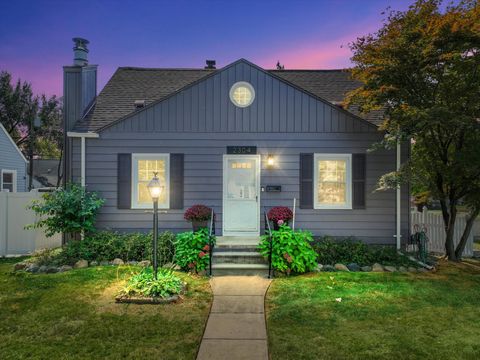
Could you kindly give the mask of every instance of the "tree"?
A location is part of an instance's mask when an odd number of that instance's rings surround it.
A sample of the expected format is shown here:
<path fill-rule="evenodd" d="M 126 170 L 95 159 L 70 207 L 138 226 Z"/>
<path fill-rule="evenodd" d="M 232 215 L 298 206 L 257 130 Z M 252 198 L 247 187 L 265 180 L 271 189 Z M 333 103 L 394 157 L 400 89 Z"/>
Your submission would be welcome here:
<path fill-rule="evenodd" d="M 382 26 L 377 32 L 357 39 L 350 47 L 353 53 L 353 77 L 361 81 L 364 85 L 350 93 L 346 105 L 356 104 L 365 112 L 377 109 L 385 109 L 385 119 L 381 128 L 387 131 L 382 146 L 390 147 L 398 140 L 412 141 L 412 156 L 402 167 L 400 171 L 383 177 L 380 182 L 391 186 L 403 181 L 414 182 L 418 187 L 428 189 L 432 195 L 440 201 L 446 234 L 446 255 L 451 260 L 460 260 L 473 223 L 480 210 L 480 7 L 477 1 L 467 0 L 448 5 L 442 10 L 442 0 L 418 0 L 404 12 L 390 11 Z M 464 200 L 468 208 L 467 224 L 459 245 L 455 247 L 453 237 L 459 200 Z"/>
<path fill-rule="evenodd" d="M 16 86 L 12 86 L 12 80 L 11 75 L 3 70 L 0 74 L 0 121 L 19 147 L 26 155 L 29 161 L 30 171 L 31 175 L 33 172 L 33 160 L 35 156 L 41 156 L 54 154 L 58 154 L 60 157 L 59 165 L 57 171 L 59 180 L 57 186 L 60 184 L 61 174 L 61 160 L 63 153 L 63 131 L 61 121 L 61 105 L 58 99 L 54 96 L 48 98 L 44 95 L 38 96 L 34 96 L 30 84 L 17 79 Z M 32 176 L 29 177 L 29 188 L 32 189 Z"/>

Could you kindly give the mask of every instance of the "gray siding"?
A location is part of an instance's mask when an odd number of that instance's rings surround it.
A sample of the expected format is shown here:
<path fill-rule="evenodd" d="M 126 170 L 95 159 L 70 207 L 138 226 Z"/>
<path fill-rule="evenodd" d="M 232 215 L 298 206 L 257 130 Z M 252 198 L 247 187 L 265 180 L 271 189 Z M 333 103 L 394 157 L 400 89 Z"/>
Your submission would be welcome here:
<path fill-rule="evenodd" d="M 278 168 L 274 170 L 266 169 L 262 161 L 261 185 L 282 185 L 282 193 L 261 193 L 261 207 L 292 206 L 294 196 L 299 199 L 299 154 L 308 152 L 317 153 L 353 153 L 364 152 L 382 137 L 375 127 L 278 80 L 247 64 L 241 62 L 200 82 L 185 90 L 128 118 L 101 132 L 99 139 L 86 139 L 86 180 L 89 190 L 98 191 L 107 200 L 98 218 L 98 227 L 129 231 L 134 230 L 147 230 L 151 228 L 151 215 L 142 210 L 117 210 L 117 153 L 185 153 L 185 208 L 197 203 L 213 206 L 217 214 L 219 234 L 222 226 L 222 159 L 228 145 L 256 145 L 260 154 L 277 154 Z M 355 236 L 373 243 L 395 243 L 395 191 L 373 192 L 379 176 L 386 172 L 395 170 L 395 151 L 378 151 L 367 155 L 366 209 L 346 210 L 320 210 L 298 209 L 296 227 L 312 231 L 316 235 Z M 251 107 L 244 109 L 237 108 L 229 101 L 228 93 L 231 85 L 237 81 L 250 81 L 255 88 L 257 97 Z M 189 224 L 183 220 L 183 210 L 171 210 L 160 216 L 160 227 L 165 230 L 180 231 L 190 229 Z M 408 236 L 408 193 L 403 192 L 403 238 Z M 74 175 L 78 177 L 80 164 L 79 139 L 74 139 L 73 162 Z"/>
<path fill-rule="evenodd" d="M 23 192 L 27 191 L 27 164 L 24 159 L 19 153 L 15 145 L 11 141 L 6 134 L 2 128 L 0 128 L 0 170 L 4 169 L 11 170 L 16 170 L 17 174 L 17 192 Z"/>

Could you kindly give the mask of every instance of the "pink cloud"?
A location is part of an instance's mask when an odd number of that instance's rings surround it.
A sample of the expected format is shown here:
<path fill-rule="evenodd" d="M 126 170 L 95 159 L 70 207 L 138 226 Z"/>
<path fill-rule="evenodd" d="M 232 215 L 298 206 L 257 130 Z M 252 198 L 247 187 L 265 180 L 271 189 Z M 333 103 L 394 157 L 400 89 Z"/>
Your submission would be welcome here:
<path fill-rule="evenodd" d="M 317 40 L 312 40 L 301 42 L 297 44 L 293 44 L 287 48 L 277 51 L 273 51 L 270 55 L 266 56 L 258 61 L 259 65 L 269 68 L 278 61 L 288 69 L 321 69 L 344 68 L 352 66 L 350 59 L 352 54 L 348 46 L 348 44 L 356 40 L 358 36 L 374 31 L 374 26 L 365 26 L 350 33 L 326 42 L 320 42 Z"/>

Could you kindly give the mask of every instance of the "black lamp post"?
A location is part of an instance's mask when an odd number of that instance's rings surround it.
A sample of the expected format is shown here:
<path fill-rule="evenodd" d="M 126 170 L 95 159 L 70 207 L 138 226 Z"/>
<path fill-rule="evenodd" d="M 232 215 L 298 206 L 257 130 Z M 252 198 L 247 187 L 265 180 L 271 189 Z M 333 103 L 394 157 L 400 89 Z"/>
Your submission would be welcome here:
<path fill-rule="evenodd" d="M 157 256 L 158 226 L 158 200 L 162 193 L 164 189 L 164 185 L 163 185 L 161 180 L 157 176 L 158 172 L 154 172 L 154 176 L 147 186 L 153 201 L 153 261 L 153 265 L 154 279 L 157 280 L 157 275 L 158 267 Z"/>

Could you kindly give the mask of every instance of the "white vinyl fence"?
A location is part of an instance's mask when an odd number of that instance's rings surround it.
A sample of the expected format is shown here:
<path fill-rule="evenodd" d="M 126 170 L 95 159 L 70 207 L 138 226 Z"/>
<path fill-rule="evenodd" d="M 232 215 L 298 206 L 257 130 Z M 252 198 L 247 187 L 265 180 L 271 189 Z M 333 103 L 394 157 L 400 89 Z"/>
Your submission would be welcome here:
<path fill-rule="evenodd" d="M 34 223 L 37 218 L 35 214 L 32 210 L 26 208 L 34 199 L 40 199 L 42 193 L 34 192 L 13 193 L 5 192 L 0 192 L 0 256 L 10 256 L 30 254 L 36 250 L 61 246 L 62 239 L 60 233 L 50 238 L 46 237 L 43 230 L 40 229 L 28 230 L 23 229 L 25 225 Z"/>
<path fill-rule="evenodd" d="M 416 223 L 420 226 L 425 225 L 427 232 L 426 234 L 429 240 L 428 245 L 428 250 L 434 253 L 445 254 L 445 239 L 446 237 L 442 215 L 440 211 L 428 211 L 426 208 L 423 212 L 419 212 L 415 209 L 411 211 L 411 229 L 412 235 L 415 231 L 414 227 Z M 455 247 L 459 242 L 466 225 L 466 214 L 458 214 L 455 224 L 454 235 L 454 239 Z M 470 234 L 462 256 L 469 257 L 473 257 L 473 230 Z"/>

